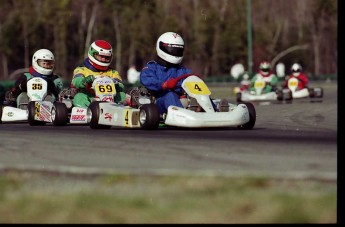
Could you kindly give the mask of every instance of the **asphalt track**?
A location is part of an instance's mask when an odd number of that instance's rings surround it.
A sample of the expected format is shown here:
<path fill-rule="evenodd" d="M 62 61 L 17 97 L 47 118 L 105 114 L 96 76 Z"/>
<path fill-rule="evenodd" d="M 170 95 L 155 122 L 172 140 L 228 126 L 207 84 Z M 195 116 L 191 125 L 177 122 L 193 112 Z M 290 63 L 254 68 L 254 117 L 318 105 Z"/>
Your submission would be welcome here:
<path fill-rule="evenodd" d="M 155 174 L 162 175 L 170 174 L 201 175 L 223 175 L 230 176 L 249 175 L 266 176 L 282 178 L 310 178 L 332 180 L 337 180 L 337 85 L 335 81 L 324 85 L 324 96 L 320 102 L 314 102 L 310 98 L 295 100 L 291 103 L 265 102 L 260 104 L 254 103 L 257 116 L 256 124 L 253 130 L 240 130 L 233 128 L 186 129 L 180 128 L 160 128 L 154 131 L 146 131 L 139 129 L 129 129 L 113 127 L 109 130 L 94 130 L 86 126 L 72 126 L 56 127 L 50 124 L 43 126 L 30 126 L 26 123 L 6 124 L 0 124 L 0 170 L 13 169 L 44 171 L 56 171 L 70 173 L 96 174 L 109 173 Z"/>

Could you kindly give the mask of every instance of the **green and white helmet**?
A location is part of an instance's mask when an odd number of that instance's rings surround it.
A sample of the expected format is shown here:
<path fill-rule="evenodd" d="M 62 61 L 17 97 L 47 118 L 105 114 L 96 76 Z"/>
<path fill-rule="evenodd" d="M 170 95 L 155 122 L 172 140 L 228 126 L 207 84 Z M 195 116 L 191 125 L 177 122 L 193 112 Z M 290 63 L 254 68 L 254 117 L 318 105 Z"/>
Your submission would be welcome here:
<path fill-rule="evenodd" d="M 262 74 L 267 75 L 270 71 L 271 67 L 269 62 L 265 61 L 261 62 L 259 67 L 261 71 Z"/>
<path fill-rule="evenodd" d="M 107 70 L 111 63 L 113 54 L 112 47 L 109 43 L 103 40 L 97 40 L 90 45 L 88 52 L 88 57 L 90 61 L 90 62 L 96 69 L 101 70 Z"/>

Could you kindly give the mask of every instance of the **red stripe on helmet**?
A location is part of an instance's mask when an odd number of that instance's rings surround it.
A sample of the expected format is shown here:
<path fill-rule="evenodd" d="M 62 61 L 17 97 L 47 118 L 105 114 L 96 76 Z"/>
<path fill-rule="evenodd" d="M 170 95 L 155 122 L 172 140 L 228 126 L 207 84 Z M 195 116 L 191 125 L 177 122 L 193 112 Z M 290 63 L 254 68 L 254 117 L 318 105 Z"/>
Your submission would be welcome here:
<path fill-rule="evenodd" d="M 109 49 L 107 50 L 112 49 L 111 45 L 107 42 L 103 40 L 99 40 L 95 41 L 95 44 L 99 47 L 105 49 Z"/>

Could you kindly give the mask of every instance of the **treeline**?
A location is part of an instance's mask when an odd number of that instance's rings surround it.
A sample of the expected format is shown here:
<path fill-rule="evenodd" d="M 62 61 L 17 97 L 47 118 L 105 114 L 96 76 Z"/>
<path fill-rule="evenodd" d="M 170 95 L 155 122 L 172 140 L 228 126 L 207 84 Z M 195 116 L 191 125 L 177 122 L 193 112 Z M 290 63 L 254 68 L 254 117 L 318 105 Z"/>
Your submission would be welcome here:
<path fill-rule="evenodd" d="M 54 52 L 56 59 L 56 71 L 65 79 L 70 79 L 74 68 L 84 60 L 88 47 L 95 39 L 105 39 L 112 44 L 114 51 L 112 67 L 118 70 L 125 80 L 128 67 L 134 64 L 139 71 L 155 54 L 155 43 L 159 35 L 167 31 L 174 31 L 182 35 L 186 44 L 184 64 L 205 77 L 219 75 L 228 75 L 232 66 L 237 63 L 241 63 L 248 69 L 247 9 L 248 3 L 251 3 L 253 58 L 253 70 L 256 71 L 260 61 L 267 60 L 273 63 L 283 62 L 287 67 L 295 61 L 299 62 L 311 73 L 315 75 L 337 73 L 337 25 L 338 11 L 337 0 L 172 0 L 0 0 L 0 80 L 13 79 L 20 70 L 31 66 L 31 56 L 37 49 L 46 48 Z"/>

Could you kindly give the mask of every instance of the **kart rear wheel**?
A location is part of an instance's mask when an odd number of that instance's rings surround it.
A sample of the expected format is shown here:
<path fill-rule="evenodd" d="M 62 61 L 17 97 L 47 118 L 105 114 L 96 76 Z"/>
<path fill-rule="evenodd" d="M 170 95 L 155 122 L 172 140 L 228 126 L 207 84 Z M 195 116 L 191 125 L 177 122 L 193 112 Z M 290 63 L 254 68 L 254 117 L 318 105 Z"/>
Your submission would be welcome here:
<path fill-rule="evenodd" d="M 28 114 L 28 121 L 29 125 L 34 126 L 40 125 L 44 125 L 47 123 L 43 121 L 38 121 L 34 119 L 34 117 L 37 111 L 38 114 L 39 112 L 39 108 L 36 108 L 36 102 L 34 101 L 30 101 L 27 106 Z"/>
<path fill-rule="evenodd" d="M 146 130 L 153 130 L 158 128 L 159 127 L 160 119 L 160 115 L 158 107 L 155 104 L 151 103 L 149 104 L 145 104 L 140 107 L 139 118 L 139 120 L 141 127 L 142 128 Z"/>
<path fill-rule="evenodd" d="M 283 100 L 287 101 L 291 101 L 293 98 L 292 91 L 289 89 L 285 90 L 283 90 L 283 95 L 282 93 L 283 97 Z"/>
<path fill-rule="evenodd" d="M 55 102 L 52 108 L 51 115 L 52 119 L 52 123 L 56 126 L 63 126 L 67 125 L 68 119 L 68 110 L 65 104 L 60 102 Z"/>
<path fill-rule="evenodd" d="M 314 98 L 315 96 L 314 92 L 314 88 L 310 88 L 308 89 L 309 93 L 309 97 L 311 98 Z"/>
<path fill-rule="evenodd" d="M 319 87 L 313 89 L 314 93 L 314 97 L 317 98 L 322 98 L 323 96 L 323 88 Z"/>
<path fill-rule="evenodd" d="M 242 103 L 246 105 L 248 110 L 249 115 L 249 119 L 250 118 L 248 122 L 242 125 L 238 126 L 239 130 L 240 129 L 246 130 L 253 129 L 254 126 L 256 121 L 256 111 L 254 105 L 251 103 Z"/>
<path fill-rule="evenodd" d="M 89 124 L 90 128 L 95 129 L 109 129 L 112 127 L 109 125 L 102 125 L 98 124 L 100 114 L 101 110 L 100 111 L 99 103 L 102 103 L 102 101 L 93 101 L 88 108 L 87 113 L 91 115 L 91 119 Z"/>

